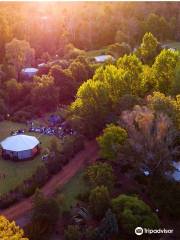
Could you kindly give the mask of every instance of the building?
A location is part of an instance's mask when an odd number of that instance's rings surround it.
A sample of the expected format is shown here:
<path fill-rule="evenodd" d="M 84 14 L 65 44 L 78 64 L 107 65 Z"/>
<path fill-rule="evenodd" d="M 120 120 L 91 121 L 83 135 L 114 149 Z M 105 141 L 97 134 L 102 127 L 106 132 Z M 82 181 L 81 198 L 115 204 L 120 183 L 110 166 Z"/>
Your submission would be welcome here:
<path fill-rule="evenodd" d="M 36 68 L 28 67 L 30 68 L 24 68 L 21 70 L 20 77 L 22 80 L 30 80 L 37 74 L 39 70 Z"/>
<path fill-rule="evenodd" d="M 19 135 L 11 136 L 6 138 L 6 139 L 1 142 L 2 153 L 2 157 L 5 159 L 20 160 L 33 158 L 34 156 L 38 154 L 39 150 L 39 146 L 40 142 L 39 141 L 36 137 L 32 136 L 24 135 L 25 134 L 21 134 Z"/>
<path fill-rule="evenodd" d="M 95 62 L 98 63 L 102 63 L 108 61 L 114 61 L 115 60 L 114 57 L 113 57 L 110 55 L 100 55 L 95 57 L 94 58 Z"/>

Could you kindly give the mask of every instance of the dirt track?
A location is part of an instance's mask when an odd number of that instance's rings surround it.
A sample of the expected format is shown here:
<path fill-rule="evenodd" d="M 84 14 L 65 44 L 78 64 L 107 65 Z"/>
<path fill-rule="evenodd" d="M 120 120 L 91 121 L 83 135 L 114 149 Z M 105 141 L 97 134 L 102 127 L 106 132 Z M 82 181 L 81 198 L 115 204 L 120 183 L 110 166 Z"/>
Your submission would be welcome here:
<path fill-rule="evenodd" d="M 53 194 L 57 187 L 61 187 L 67 183 L 78 171 L 80 168 L 86 165 L 91 162 L 95 162 L 97 155 L 98 149 L 95 139 L 94 141 L 90 141 L 86 143 L 85 144 L 85 149 L 80 152 L 70 161 L 68 165 L 67 165 L 46 184 L 41 189 L 45 196 L 49 196 Z M 0 211 L 0 215 L 4 215 L 5 216 L 10 220 L 15 220 L 22 217 L 28 212 L 32 209 L 32 197 L 30 197 L 2 211 Z"/>

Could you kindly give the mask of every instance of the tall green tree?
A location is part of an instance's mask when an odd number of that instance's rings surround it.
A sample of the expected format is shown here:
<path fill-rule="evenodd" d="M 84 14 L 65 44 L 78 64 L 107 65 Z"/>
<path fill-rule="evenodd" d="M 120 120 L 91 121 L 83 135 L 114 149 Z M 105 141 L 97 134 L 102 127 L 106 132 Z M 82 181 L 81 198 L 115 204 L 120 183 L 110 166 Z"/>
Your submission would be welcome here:
<path fill-rule="evenodd" d="M 158 53 L 158 50 L 159 44 L 157 40 L 153 35 L 153 34 L 149 32 L 150 33 L 145 33 L 145 35 L 143 37 L 142 42 L 138 50 L 138 54 L 141 59 L 142 59 L 143 63 L 151 65 L 154 61 L 155 58 Z"/>
<path fill-rule="evenodd" d="M 77 93 L 76 100 L 72 103 L 71 108 L 72 113 L 81 121 L 81 125 L 83 129 L 83 130 L 87 135 L 92 136 L 96 135 L 106 122 L 108 116 L 111 111 L 111 107 L 110 102 L 108 95 L 108 91 L 106 87 L 102 82 L 98 81 L 88 80 L 88 81 L 82 84 L 79 89 Z"/>
<path fill-rule="evenodd" d="M 99 185 L 103 185 L 107 187 L 109 190 L 110 191 L 112 190 L 114 183 L 114 178 L 112 166 L 106 163 L 100 163 L 102 162 L 91 165 L 87 168 L 85 172 L 85 177 L 92 187 L 95 187 Z"/>
<path fill-rule="evenodd" d="M 38 106 L 37 108 L 38 110 L 41 109 L 41 112 L 46 111 L 50 111 L 55 110 L 58 104 L 59 96 L 59 90 L 54 84 L 54 79 L 52 76 L 46 75 L 42 75 L 41 77 L 37 76 L 34 79 L 33 83 L 33 87 L 31 91 L 31 97 L 32 103 L 36 110 L 36 106 Z"/>
<path fill-rule="evenodd" d="M 161 52 L 156 58 L 156 59 L 153 65 L 152 66 L 153 73 L 156 80 L 156 89 L 161 92 L 166 94 L 170 94 L 172 92 L 174 84 L 175 78 L 175 71 L 179 58 L 179 54 L 177 51 L 167 50 L 165 49 L 161 51 Z"/>
<path fill-rule="evenodd" d="M 118 156 L 119 153 L 127 138 L 127 134 L 126 130 L 120 127 L 113 124 L 109 124 L 103 131 L 103 134 L 97 138 L 98 143 L 100 147 L 100 153 L 103 158 L 113 161 L 113 160 L 117 160 Z"/>
<path fill-rule="evenodd" d="M 163 41 L 169 38 L 169 39 L 171 38 L 171 34 L 170 27 L 171 27 L 168 23 L 164 17 L 154 13 L 150 13 L 146 19 L 143 23 L 143 29 L 144 33 L 147 32 L 151 32 L 159 41 Z"/>
<path fill-rule="evenodd" d="M 125 75 L 123 80 L 123 84 L 122 88 L 124 89 L 125 94 L 128 94 L 137 95 L 141 94 L 141 87 L 140 89 L 141 83 L 141 75 L 143 68 L 142 62 L 139 60 L 135 54 L 131 54 L 129 55 L 125 55 L 117 60 L 117 67 L 120 69 L 124 70 L 126 74 Z"/>
<path fill-rule="evenodd" d="M 59 217 L 59 208 L 58 204 L 54 198 L 49 198 L 47 199 L 38 189 L 35 194 L 33 201 L 33 208 L 31 224 L 28 226 L 27 231 L 29 238 L 33 240 L 44 240 L 49 239 L 50 235 L 53 231 L 55 225 Z"/>
<path fill-rule="evenodd" d="M 33 65 L 34 64 L 35 52 L 34 50 L 27 41 L 23 40 L 19 40 L 15 38 L 10 42 L 5 44 L 5 57 L 7 65 L 11 65 L 14 67 L 15 71 L 15 76 L 11 76 L 17 78 L 20 71 L 23 67 L 28 67 Z"/>
<path fill-rule="evenodd" d="M 74 97 L 75 91 L 78 85 L 75 81 L 70 70 L 68 69 L 62 69 L 61 66 L 57 65 L 54 65 L 50 70 L 50 75 L 54 78 L 54 82 L 57 87 L 58 87 L 60 92 L 59 93 L 59 101 L 64 101 L 72 99 Z"/>

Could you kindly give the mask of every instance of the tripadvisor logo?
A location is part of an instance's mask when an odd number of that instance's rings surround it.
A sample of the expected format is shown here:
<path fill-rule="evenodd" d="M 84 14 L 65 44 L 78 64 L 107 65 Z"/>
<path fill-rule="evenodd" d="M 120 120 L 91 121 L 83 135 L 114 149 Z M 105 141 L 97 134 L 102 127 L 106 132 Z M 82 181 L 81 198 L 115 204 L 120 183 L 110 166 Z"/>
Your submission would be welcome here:
<path fill-rule="evenodd" d="M 143 233 L 143 228 L 141 227 L 136 227 L 135 232 L 136 235 L 142 235 Z"/>
<path fill-rule="evenodd" d="M 169 234 L 173 233 L 174 230 L 172 229 L 152 229 L 144 228 L 144 229 L 141 227 L 136 227 L 135 230 L 135 234 L 138 235 L 142 235 L 143 233 L 148 234 Z"/>

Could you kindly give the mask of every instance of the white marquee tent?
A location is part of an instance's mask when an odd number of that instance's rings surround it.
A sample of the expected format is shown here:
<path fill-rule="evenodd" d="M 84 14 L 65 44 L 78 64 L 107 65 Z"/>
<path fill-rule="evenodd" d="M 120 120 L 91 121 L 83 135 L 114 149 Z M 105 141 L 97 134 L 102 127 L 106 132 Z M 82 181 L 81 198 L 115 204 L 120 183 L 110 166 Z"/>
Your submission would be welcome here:
<path fill-rule="evenodd" d="M 33 157 L 37 152 L 38 150 L 39 141 L 36 137 L 32 136 L 24 135 L 23 134 L 21 135 L 11 136 L 6 138 L 6 139 L 1 142 L 2 151 L 2 155 L 5 157 L 20 159 L 25 159 Z"/>

